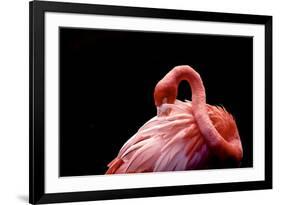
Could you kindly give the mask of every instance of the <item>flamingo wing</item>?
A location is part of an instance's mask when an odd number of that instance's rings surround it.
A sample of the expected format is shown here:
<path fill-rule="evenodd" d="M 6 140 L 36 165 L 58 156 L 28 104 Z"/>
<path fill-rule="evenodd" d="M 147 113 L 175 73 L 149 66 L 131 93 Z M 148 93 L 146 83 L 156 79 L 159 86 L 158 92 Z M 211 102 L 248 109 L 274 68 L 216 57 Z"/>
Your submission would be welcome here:
<path fill-rule="evenodd" d="M 207 152 L 207 148 L 195 122 L 191 110 L 191 106 L 189 101 L 186 102 L 176 101 L 175 104 L 163 104 L 159 115 L 153 118 L 144 125 L 138 131 L 133 137 L 129 139 L 121 149 L 117 157 L 108 165 L 110 167 L 106 174 L 117 173 L 132 173 L 141 172 L 162 171 L 185 170 L 200 166 L 198 165 L 206 155 L 202 155 L 202 152 Z"/>

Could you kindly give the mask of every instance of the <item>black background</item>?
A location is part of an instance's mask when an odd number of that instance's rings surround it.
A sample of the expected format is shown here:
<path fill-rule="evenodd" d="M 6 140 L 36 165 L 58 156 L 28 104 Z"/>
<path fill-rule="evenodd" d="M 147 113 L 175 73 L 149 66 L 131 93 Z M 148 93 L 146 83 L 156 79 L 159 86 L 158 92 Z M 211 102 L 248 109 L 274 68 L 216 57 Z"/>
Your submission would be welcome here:
<path fill-rule="evenodd" d="M 177 34 L 173 33 L 143 32 L 86 29 L 60 28 L 60 106 L 60 176 L 93 175 L 104 174 L 107 169 L 107 165 L 117 154 L 121 147 L 142 125 L 156 114 L 153 98 L 153 91 L 156 84 L 169 70 L 178 65 L 188 64 L 199 72 L 206 88 L 207 102 L 212 105 L 223 105 L 235 118 L 240 134 L 244 151 L 244 155 L 241 167 L 252 167 L 253 137 L 252 131 L 253 121 L 253 68 L 253 42 L 251 37 L 208 35 Z M 191 95 L 189 85 L 183 81 L 179 87 L 179 100 L 190 99 Z"/>

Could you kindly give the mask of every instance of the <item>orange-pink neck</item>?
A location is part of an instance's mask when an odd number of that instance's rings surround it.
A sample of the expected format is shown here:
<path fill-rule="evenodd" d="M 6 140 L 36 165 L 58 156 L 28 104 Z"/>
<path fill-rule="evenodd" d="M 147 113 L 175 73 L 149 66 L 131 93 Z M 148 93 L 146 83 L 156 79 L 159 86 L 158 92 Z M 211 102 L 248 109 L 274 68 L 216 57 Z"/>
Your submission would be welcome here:
<path fill-rule="evenodd" d="M 232 143 L 227 143 L 214 126 L 208 114 L 206 102 L 205 89 L 202 81 L 200 76 L 192 67 L 186 65 L 178 66 L 172 69 L 157 85 L 155 91 L 155 97 L 161 98 L 166 97 L 169 99 L 169 96 L 157 95 L 161 92 L 166 93 L 162 90 L 170 90 L 165 94 L 174 96 L 167 103 L 173 103 L 176 98 L 178 85 L 182 80 L 186 80 L 190 85 L 192 93 L 192 106 L 193 114 L 198 126 L 200 131 L 209 147 L 213 150 L 215 154 L 224 159 L 228 155 L 236 155 L 234 156 L 238 161 L 241 157 L 241 152 L 235 148 L 236 142 Z M 156 103 L 155 103 L 158 107 L 160 101 L 162 105 L 162 99 L 155 98 Z"/>

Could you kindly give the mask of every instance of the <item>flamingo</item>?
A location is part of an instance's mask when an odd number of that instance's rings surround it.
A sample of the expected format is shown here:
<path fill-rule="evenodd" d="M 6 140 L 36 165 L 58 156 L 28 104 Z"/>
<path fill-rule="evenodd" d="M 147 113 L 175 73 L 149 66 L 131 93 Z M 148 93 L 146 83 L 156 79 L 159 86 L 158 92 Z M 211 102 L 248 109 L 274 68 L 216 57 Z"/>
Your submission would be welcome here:
<path fill-rule="evenodd" d="M 178 171 L 212 168 L 212 163 L 215 161 L 222 165 L 229 160 L 235 162 L 235 166 L 239 166 L 243 153 L 241 141 L 235 120 L 223 107 L 206 104 L 205 88 L 199 74 L 191 67 L 187 65 L 175 66 L 163 79 L 159 81 L 154 90 L 154 99 L 157 110 L 157 115 L 143 125 L 134 136 L 129 139 L 123 146 L 115 159 L 110 162 L 106 174 L 140 173 L 145 172 Z M 182 80 L 186 80 L 190 85 L 192 93 L 192 101 L 181 101 L 176 99 L 178 86 Z"/>

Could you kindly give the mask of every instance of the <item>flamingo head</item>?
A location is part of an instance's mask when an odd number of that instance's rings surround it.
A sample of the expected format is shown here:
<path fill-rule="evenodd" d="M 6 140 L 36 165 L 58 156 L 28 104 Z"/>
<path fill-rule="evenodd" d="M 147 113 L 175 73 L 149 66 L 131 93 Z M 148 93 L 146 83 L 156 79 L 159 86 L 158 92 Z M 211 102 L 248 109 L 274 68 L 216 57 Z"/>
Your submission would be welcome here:
<path fill-rule="evenodd" d="M 177 95 L 177 84 L 161 80 L 156 86 L 154 91 L 154 95 L 155 105 L 158 107 L 162 105 L 164 103 L 172 104 L 175 102 Z"/>

